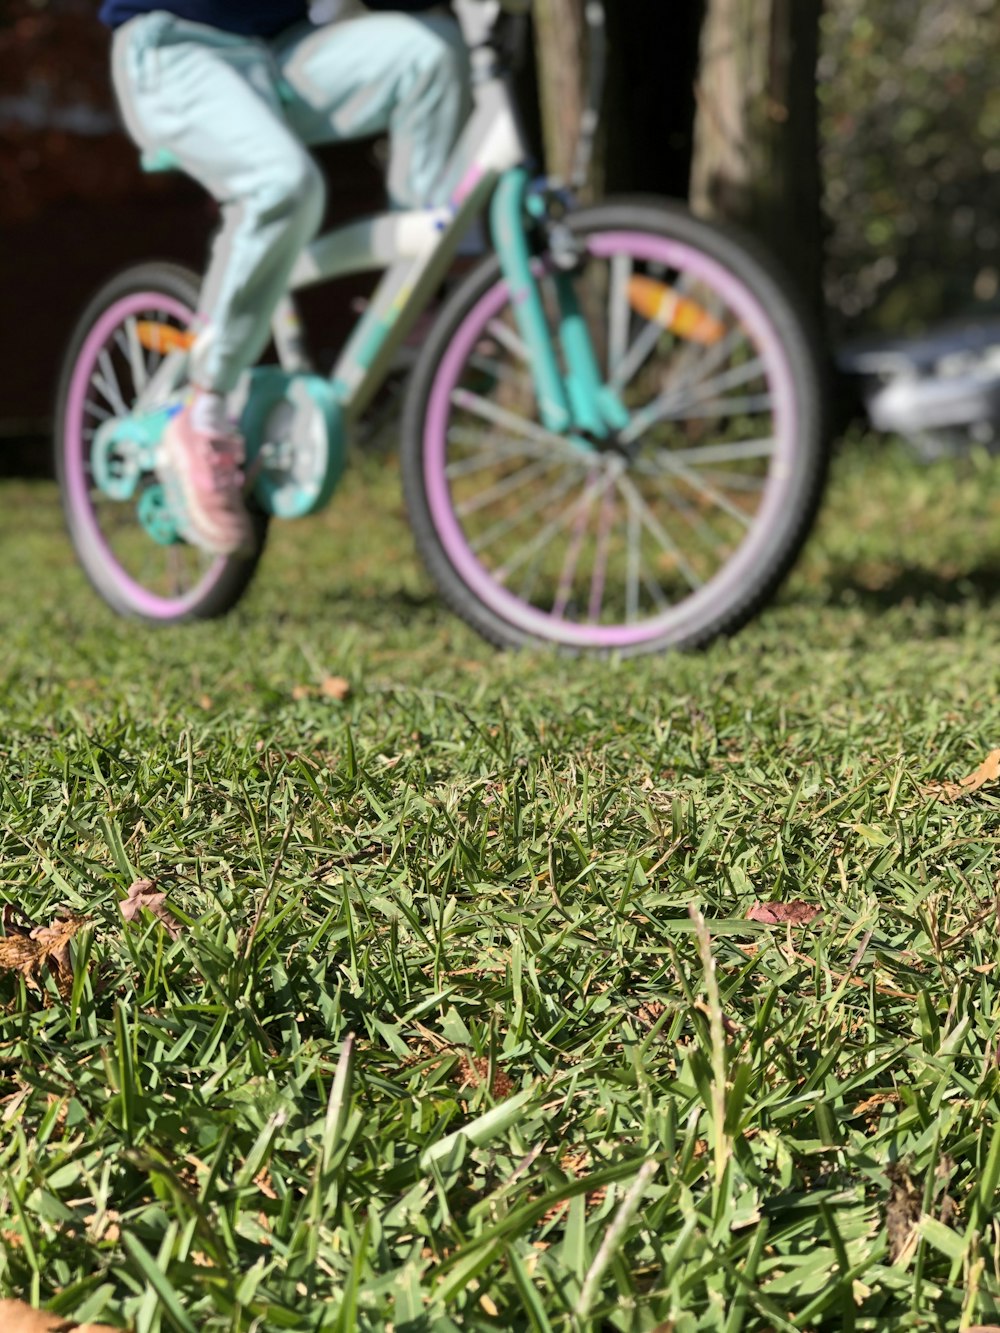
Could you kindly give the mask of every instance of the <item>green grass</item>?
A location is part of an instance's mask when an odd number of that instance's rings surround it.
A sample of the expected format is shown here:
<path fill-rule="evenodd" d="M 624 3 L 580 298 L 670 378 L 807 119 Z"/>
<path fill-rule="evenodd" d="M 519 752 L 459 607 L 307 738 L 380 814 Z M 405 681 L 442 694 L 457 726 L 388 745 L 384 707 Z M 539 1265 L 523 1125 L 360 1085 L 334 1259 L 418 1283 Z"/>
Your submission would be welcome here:
<path fill-rule="evenodd" d="M 1000 1320 L 1000 969 L 997 908 L 998 789 L 945 805 L 924 792 L 929 780 L 964 776 L 1000 739 L 996 665 L 1000 643 L 1000 467 L 988 461 L 923 469 L 898 450 L 864 438 L 841 454 L 819 531 L 776 606 L 738 638 L 699 655 L 624 663 L 496 655 L 444 612 L 415 564 L 391 462 L 357 468 L 324 518 L 278 531 L 251 596 L 226 623 L 151 634 L 106 613 L 73 565 L 51 485 L 5 483 L 0 583 L 0 897 L 39 924 L 65 905 L 91 922 L 74 941 L 77 983 L 67 999 L 0 974 L 0 1293 L 135 1330 L 589 1330 L 952 1329 Z M 175 942 L 151 915 L 126 926 L 117 905 L 136 877 L 156 877 L 186 929 Z M 786 929 L 744 920 L 755 899 L 803 899 L 823 909 L 811 926 Z M 319 692 L 330 673 L 353 684 L 345 703 Z"/>

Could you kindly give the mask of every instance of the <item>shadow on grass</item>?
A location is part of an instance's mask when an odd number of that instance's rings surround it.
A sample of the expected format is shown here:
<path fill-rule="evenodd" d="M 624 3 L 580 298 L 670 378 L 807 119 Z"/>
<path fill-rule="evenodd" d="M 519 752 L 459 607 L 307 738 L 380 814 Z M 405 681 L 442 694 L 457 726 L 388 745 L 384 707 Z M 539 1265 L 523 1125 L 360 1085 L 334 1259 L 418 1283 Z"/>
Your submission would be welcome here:
<path fill-rule="evenodd" d="M 398 585 L 384 586 L 342 584 L 338 586 L 311 589 L 308 600 L 308 618 L 323 619 L 343 625 L 363 624 L 366 628 L 382 632 L 402 629 L 427 628 L 449 615 L 446 606 L 433 590 L 412 590 Z M 290 601 L 269 609 L 271 621 L 277 625 L 294 625 L 303 618 L 304 610 L 290 591 Z"/>
<path fill-rule="evenodd" d="M 899 566 L 873 573 L 849 566 L 831 571 L 825 580 L 828 591 L 827 602 L 833 606 L 848 602 L 877 610 L 889 610 L 903 605 L 936 606 L 960 606 L 971 601 L 981 606 L 989 606 L 995 602 L 1000 594 L 1000 557 L 968 570 L 951 572 L 914 565 Z"/>

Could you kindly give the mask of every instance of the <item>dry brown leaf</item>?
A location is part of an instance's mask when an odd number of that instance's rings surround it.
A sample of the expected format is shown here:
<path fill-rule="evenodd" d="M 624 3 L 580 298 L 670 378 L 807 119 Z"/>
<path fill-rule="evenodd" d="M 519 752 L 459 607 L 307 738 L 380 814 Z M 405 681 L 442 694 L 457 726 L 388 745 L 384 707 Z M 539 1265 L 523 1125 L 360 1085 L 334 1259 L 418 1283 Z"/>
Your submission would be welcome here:
<path fill-rule="evenodd" d="M 351 693 L 351 684 L 345 677 L 332 675 L 324 678 L 320 687 L 321 693 L 326 697 L 340 701 L 346 700 Z"/>
<path fill-rule="evenodd" d="M 31 928 L 16 924 L 14 911 L 4 913 L 4 924 L 8 933 L 0 941 L 0 969 L 20 972 L 28 985 L 39 990 L 38 975 L 42 967 L 47 964 L 53 973 L 59 992 L 65 999 L 72 989 L 73 975 L 68 942 L 89 922 L 84 918 L 74 915 L 63 909 L 67 914 L 55 919 L 50 925 Z"/>
<path fill-rule="evenodd" d="M 809 923 L 823 910 L 819 907 L 801 900 L 794 900 L 787 902 L 763 902 L 756 900 L 747 914 L 747 919 L 767 924 L 782 924 L 805 925 Z"/>
<path fill-rule="evenodd" d="M 133 921 L 144 908 L 150 911 L 161 923 L 173 939 L 177 939 L 183 927 L 166 905 L 166 894 L 156 890 L 157 880 L 141 879 L 130 884 L 127 898 L 119 903 L 123 918 L 127 921 Z"/>
<path fill-rule="evenodd" d="M 0 939 L 0 969 L 22 972 L 29 984 L 37 986 L 34 976 L 40 961 L 40 947 L 27 936 L 18 934 Z"/>
<path fill-rule="evenodd" d="M 254 1178 L 254 1182 L 264 1196 L 271 1200 L 278 1200 L 279 1196 L 274 1190 L 272 1181 L 267 1166 L 263 1166 Z"/>
<path fill-rule="evenodd" d="M 42 959 L 53 961 L 58 974 L 71 976 L 72 972 L 69 948 L 69 942 L 88 921 L 71 913 L 54 920 L 50 925 L 36 927 L 30 931 L 30 939 L 39 947 Z"/>
<path fill-rule="evenodd" d="M 977 791 L 987 783 L 997 781 L 1000 776 L 1000 749 L 993 749 L 975 771 L 956 782 L 944 781 L 927 783 L 923 790 L 926 795 L 936 796 L 943 801 L 953 801 L 963 795 Z"/>
<path fill-rule="evenodd" d="M 109 1325 L 89 1323 L 81 1325 L 65 1320 L 58 1316 L 34 1309 L 29 1305 L 17 1300 L 0 1300 L 0 1330 L 4 1333 L 119 1333 Z"/>
<path fill-rule="evenodd" d="M 894 1105 L 899 1103 L 900 1097 L 898 1093 L 893 1091 L 875 1093 L 855 1106 L 853 1110 L 854 1115 L 868 1114 L 875 1110 L 879 1110 L 886 1105 Z"/>
<path fill-rule="evenodd" d="M 980 766 L 971 774 L 959 781 L 959 787 L 969 792 L 976 791 L 986 783 L 996 781 L 1000 775 L 1000 749 L 994 749 L 986 757 Z"/>

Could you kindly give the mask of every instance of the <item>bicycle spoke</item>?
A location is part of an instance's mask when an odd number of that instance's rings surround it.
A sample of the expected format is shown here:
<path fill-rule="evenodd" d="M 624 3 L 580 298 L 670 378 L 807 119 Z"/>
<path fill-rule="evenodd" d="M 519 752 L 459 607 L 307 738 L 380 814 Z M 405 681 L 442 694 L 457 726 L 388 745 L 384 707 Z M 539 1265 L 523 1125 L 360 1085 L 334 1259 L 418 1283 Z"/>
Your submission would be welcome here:
<path fill-rule="evenodd" d="M 627 501 L 635 506 L 642 524 L 655 539 L 667 555 L 677 564 L 692 590 L 696 590 L 702 586 L 702 580 L 690 565 L 680 549 L 662 527 L 635 486 L 627 476 L 622 475 L 616 479 L 616 483 Z"/>
<path fill-rule="evenodd" d="M 739 348 L 747 341 L 745 331 L 738 324 L 717 342 L 704 346 L 692 342 L 686 343 L 686 349 L 693 354 L 690 361 L 683 355 L 681 359 L 684 375 L 683 382 L 675 383 L 682 378 L 679 374 L 669 373 L 661 394 L 661 399 L 667 392 L 682 393 L 685 388 L 689 390 L 700 388 L 718 368 L 731 362 Z"/>
<path fill-rule="evenodd" d="M 660 420 L 695 421 L 701 420 L 724 421 L 737 416 L 752 416 L 773 412 L 773 399 L 769 393 L 729 398 L 725 397 L 698 404 L 693 408 L 682 407 L 665 414 Z"/>
<path fill-rule="evenodd" d="M 626 624 L 633 624 L 638 617 L 639 605 L 639 591 L 641 556 L 641 527 L 637 512 L 631 504 L 626 503 L 626 531 L 627 553 L 626 576 Z"/>
<path fill-rule="evenodd" d="M 149 411 L 160 405 L 179 387 L 183 380 L 188 358 L 187 351 L 175 351 L 160 359 L 154 371 L 150 375 L 146 385 L 136 404 L 137 409 Z"/>
<path fill-rule="evenodd" d="M 590 595 L 588 606 L 588 622 L 592 624 L 599 623 L 607 575 L 608 559 L 615 507 L 615 499 L 616 491 L 608 480 L 601 497 L 601 506 L 598 521 L 597 541 L 591 578 Z"/>
<path fill-rule="evenodd" d="M 635 538 L 634 555 L 634 571 L 636 583 L 635 592 L 636 616 L 639 610 L 639 584 L 646 590 L 657 611 L 662 612 L 670 610 L 670 603 L 665 597 L 658 583 L 649 570 L 642 553 L 642 526 L 641 515 L 627 502 L 630 527 L 634 527 Z"/>
<path fill-rule="evenodd" d="M 95 386 L 112 408 L 116 416 L 121 417 L 127 416 L 129 410 L 124 401 L 116 375 L 107 348 L 102 348 L 97 359 L 101 369 L 100 375 L 95 369 L 90 382 Z"/>
<path fill-rule="evenodd" d="M 626 389 L 653 351 L 659 341 L 668 331 L 656 321 L 647 321 L 630 348 L 619 364 L 617 370 L 611 378 L 611 386 L 620 391 Z"/>
<path fill-rule="evenodd" d="M 655 603 L 657 610 L 662 611 L 670 610 L 670 603 L 664 596 L 661 588 L 646 566 L 644 561 L 641 561 L 641 572 L 642 582 L 651 599 Z"/>
<path fill-rule="evenodd" d="M 727 490 L 748 493 L 760 493 L 766 488 L 766 481 L 763 477 L 751 474 L 740 473 L 711 470 L 707 472 L 697 473 L 713 484 Z"/>
<path fill-rule="evenodd" d="M 616 254 L 611 261 L 609 304 L 608 355 L 607 375 L 614 382 L 626 354 L 628 335 L 631 322 L 632 309 L 628 293 L 628 285 L 633 273 L 633 260 L 630 254 Z"/>
<path fill-rule="evenodd" d="M 667 475 L 661 473 L 653 479 L 665 501 L 687 526 L 695 533 L 714 555 L 726 540 L 714 530 L 702 512 L 694 507 L 691 500 L 679 494 L 674 479 Z"/>
<path fill-rule="evenodd" d="M 182 595 L 190 584 L 196 582 L 199 572 L 198 566 L 203 562 L 192 558 L 192 548 L 184 544 L 176 543 L 165 548 L 168 558 L 168 566 L 173 576 L 172 595 L 177 596 Z"/>
<path fill-rule="evenodd" d="M 496 379 L 523 389 L 532 387 L 530 377 L 525 371 L 507 366 L 493 359 L 481 354 L 475 354 L 469 358 L 468 365 L 487 374 L 493 375 Z"/>
<path fill-rule="evenodd" d="M 597 492 L 588 485 L 585 497 L 587 502 L 581 506 L 573 522 L 573 530 L 563 563 L 551 612 L 552 616 L 557 619 L 564 619 L 572 589 L 576 568 L 585 537 L 590 515 Z M 609 483 L 605 477 L 605 487 Z M 592 473 L 591 482 L 595 480 Z"/>
<path fill-rule="evenodd" d="M 129 317 L 126 322 L 125 329 L 125 337 L 127 345 L 125 351 L 129 361 L 134 389 L 137 396 L 141 394 L 146 385 L 148 378 L 143 352 L 138 335 L 137 322 L 135 317 Z M 123 337 L 120 330 L 117 339 Z"/>
<path fill-rule="evenodd" d="M 561 436 L 527 419 L 498 406 L 487 399 L 463 389 L 455 389 L 452 393 L 452 401 L 459 407 L 514 433 L 549 445 L 568 457 L 579 457 L 581 452 Z"/>
<path fill-rule="evenodd" d="M 486 326 L 487 330 L 499 343 L 525 363 L 530 365 L 530 356 L 524 343 L 516 331 L 499 319 L 493 319 Z"/>
<path fill-rule="evenodd" d="M 698 466 L 706 466 L 719 463 L 729 463 L 771 457 L 776 447 L 776 439 L 772 436 L 726 444 L 707 445 L 669 451 L 669 456 L 683 463 Z M 637 471 L 649 473 L 659 471 L 655 457 L 636 459 L 634 465 Z"/>
<path fill-rule="evenodd" d="M 615 373 L 611 378 L 611 386 L 620 391 L 626 389 L 653 351 L 662 336 L 669 332 L 662 324 L 655 320 L 644 320 L 642 327 L 634 342 L 623 357 Z M 674 289 L 681 294 L 685 293 L 691 281 L 690 275 L 682 274 L 674 284 Z"/>
<path fill-rule="evenodd" d="M 102 422 L 114 419 L 114 414 L 89 399 L 85 399 L 84 408 L 85 412 L 88 412 L 97 417 L 98 421 Z"/>
<path fill-rule="evenodd" d="M 537 533 L 534 539 L 523 547 L 517 556 L 508 560 L 498 570 L 494 571 L 494 578 L 503 583 L 518 568 L 538 551 L 545 547 L 561 530 L 574 521 L 577 513 L 590 499 L 592 487 L 587 486 L 580 498 L 561 515 L 553 519 Z"/>
<path fill-rule="evenodd" d="M 710 379 L 702 379 L 687 386 L 688 394 L 687 401 L 700 402 L 707 396 L 725 392 L 730 389 L 742 386 L 764 376 L 765 366 L 759 357 L 733 367 Z M 684 400 L 682 390 L 678 389 L 674 394 Z"/>
<path fill-rule="evenodd" d="M 706 496 L 719 508 L 728 514 L 745 528 L 749 528 L 753 519 L 734 505 L 703 476 L 679 463 L 672 471 L 694 490 Z"/>
<path fill-rule="evenodd" d="M 541 477 L 559 461 L 548 457 L 527 464 L 517 472 L 505 478 L 474 497 L 455 506 L 455 513 L 462 517 L 466 517 L 509 495 L 527 483 Z"/>
<path fill-rule="evenodd" d="M 711 379 L 701 381 L 695 385 L 674 389 L 670 389 L 659 395 L 645 408 L 635 414 L 631 423 L 622 436 L 622 442 L 627 443 L 636 438 L 652 426 L 667 418 L 688 417 L 695 415 L 688 411 L 688 406 L 703 407 L 706 399 L 711 399 L 712 394 L 725 393 L 728 389 L 738 387 L 761 377 L 765 368 L 760 358 L 733 368 Z"/>
<path fill-rule="evenodd" d="M 448 433 L 448 442 L 474 447 L 482 443 L 485 447 L 477 449 L 470 457 L 457 460 L 446 467 L 446 475 L 450 480 L 493 466 L 500 461 L 524 457 L 539 459 L 559 458 L 566 465 L 587 466 L 587 458 L 583 452 L 574 450 L 570 458 L 559 452 L 554 452 L 551 445 L 536 445 L 519 441 L 511 442 L 497 439 L 491 434 L 480 434 L 454 426 Z"/>
<path fill-rule="evenodd" d="M 149 379 L 153 378 L 166 356 L 159 351 L 156 345 L 150 353 L 147 369 L 147 375 Z M 173 328 L 174 324 L 163 311 L 155 310 L 151 312 L 153 322 L 157 324 L 168 324 Z"/>
<path fill-rule="evenodd" d="M 477 553 L 484 550 L 497 540 L 513 531 L 529 518 L 548 505 L 560 499 L 577 482 L 577 477 L 572 475 L 568 479 L 564 479 L 535 498 L 534 502 L 518 512 L 514 517 L 501 520 L 494 524 L 470 544 L 472 550 Z"/>

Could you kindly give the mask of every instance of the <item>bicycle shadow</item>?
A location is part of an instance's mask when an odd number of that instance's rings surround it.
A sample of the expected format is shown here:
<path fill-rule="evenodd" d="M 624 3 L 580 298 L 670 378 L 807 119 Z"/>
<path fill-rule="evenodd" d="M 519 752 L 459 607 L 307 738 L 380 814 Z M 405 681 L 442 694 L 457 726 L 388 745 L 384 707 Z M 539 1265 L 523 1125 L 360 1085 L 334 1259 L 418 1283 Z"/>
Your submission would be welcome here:
<path fill-rule="evenodd" d="M 369 626 L 387 628 L 438 618 L 444 611 L 441 599 L 434 590 L 417 590 L 400 585 L 387 585 L 359 587 L 346 582 L 312 591 L 309 601 L 309 615 L 335 617 L 339 623 L 362 622 Z M 274 608 L 273 614 L 277 623 L 295 622 L 301 613 L 293 604 Z"/>
<path fill-rule="evenodd" d="M 923 609 L 946 608 L 973 603 L 985 609 L 1000 600 L 1000 553 L 970 569 L 952 571 L 930 568 L 916 564 L 907 564 L 876 574 L 848 566 L 830 571 L 824 581 L 826 585 L 825 603 L 832 606 L 847 605 L 860 606 L 873 611 L 886 611 L 907 607 Z"/>

